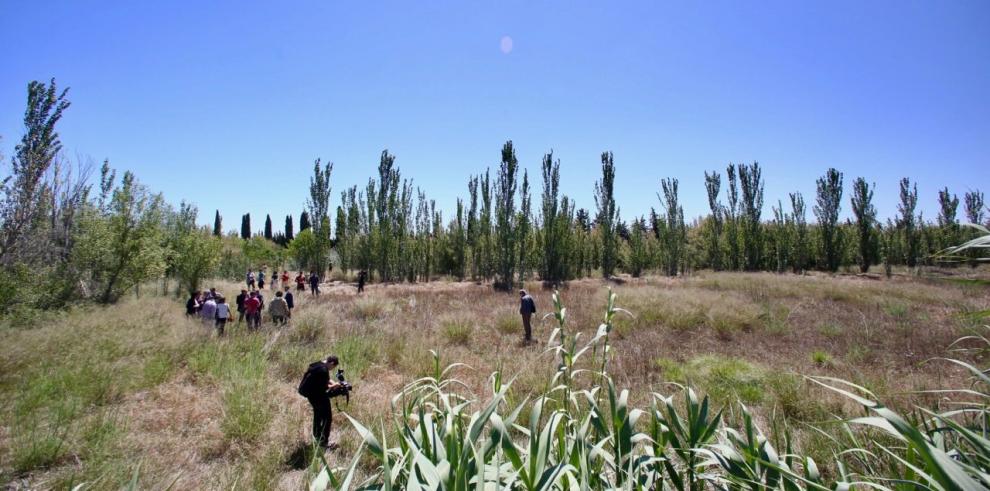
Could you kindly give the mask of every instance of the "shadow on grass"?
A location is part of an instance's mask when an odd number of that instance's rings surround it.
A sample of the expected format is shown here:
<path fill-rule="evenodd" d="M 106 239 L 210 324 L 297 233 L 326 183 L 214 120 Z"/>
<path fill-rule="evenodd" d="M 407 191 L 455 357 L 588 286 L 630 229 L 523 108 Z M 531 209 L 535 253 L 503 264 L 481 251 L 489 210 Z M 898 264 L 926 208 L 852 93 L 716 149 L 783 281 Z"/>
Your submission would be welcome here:
<path fill-rule="evenodd" d="M 310 443 L 300 442 L 289 455 L 284 464 L 289 466 L 294 470 L 305 470 L 309 468 L 315 463 L 314 459 L 318 460 L 320 448 Z"/>

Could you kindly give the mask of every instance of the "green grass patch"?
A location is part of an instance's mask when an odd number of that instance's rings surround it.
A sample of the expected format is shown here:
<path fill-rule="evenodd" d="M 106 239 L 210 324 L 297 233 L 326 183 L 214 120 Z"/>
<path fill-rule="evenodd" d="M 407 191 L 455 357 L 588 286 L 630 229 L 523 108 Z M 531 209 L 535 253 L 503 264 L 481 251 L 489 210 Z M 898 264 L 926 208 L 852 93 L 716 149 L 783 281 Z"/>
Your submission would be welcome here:
<path fill-rule="evenodd" d="M 473 331 L 473 327 L 468 321 L 461 319 L 450 319 L 442 322 L 440 326 L 440 333 L 448 344 L 461 345 L 467 345 L 472 337 Z"/>
<path fill-rule="evenodd" d="M 656 362 L 666 380 L 699 388 L 720 404 L 727 404 L 739 400 L 746 404 L 757 404 L 762 402 L 766 397 L 763 379 L 764 371 L 759 367 L 737 358 L 717 356 L 702 356 L 683 363 L 667 359 L 661 359 Z"/>

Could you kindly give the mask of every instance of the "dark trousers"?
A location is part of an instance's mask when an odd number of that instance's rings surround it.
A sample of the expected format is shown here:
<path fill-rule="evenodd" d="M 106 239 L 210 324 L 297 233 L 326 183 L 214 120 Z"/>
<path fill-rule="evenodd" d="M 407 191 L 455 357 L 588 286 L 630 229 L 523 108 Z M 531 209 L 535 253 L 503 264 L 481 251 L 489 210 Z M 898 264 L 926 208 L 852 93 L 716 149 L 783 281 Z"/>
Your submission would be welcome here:
<path fill-rule="evenodd" d="M 218 318 L 215 322 L 216 327 L 219 336 L 223 336 L 224 334 L 225 326 L 229 319 L 225 318 Z"/>
<path fill-rule="evenodd" d="M 313 410 L 313 418 L 312 433 L 314 440 L 318 441 L 320 445 L 325 447 L 329 445 L 329 439 L 332 423 L 332 410 L 329 397 L 322 397 L 318 398 L 308 398 Z"/>
<path fill-rule="evenodd" d="M 532 314 L 528 312 L 524 313 L 521 313 L 524 329 L 525 334 L 524 341 L 531 341 L 532 339 L 531 318 Z"/>

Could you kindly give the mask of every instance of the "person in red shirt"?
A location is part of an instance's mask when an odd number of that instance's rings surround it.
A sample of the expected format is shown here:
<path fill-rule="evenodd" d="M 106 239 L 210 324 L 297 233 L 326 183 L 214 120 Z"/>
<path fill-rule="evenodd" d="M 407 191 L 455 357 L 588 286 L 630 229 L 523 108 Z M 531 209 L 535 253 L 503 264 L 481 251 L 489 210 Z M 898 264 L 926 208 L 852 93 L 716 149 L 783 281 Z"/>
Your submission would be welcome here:
<path fill-rule="evenodd" d="M 282 275 L 281 276 L 281 282 L 283 287 L 289 286 L 290 277 L 287 271 L 283 271 Z"/>
<path fill-rule="evenodd" d="M 245 314 L 248 320 L 248 329 L 256 329 L 260 328 L 261 320 L 261 308 L 262 304 L 258 296 L 258 291 L 252 291 L 249 298 L 244 303 Z"/>
<path fill-rule="evenodd" d="M 301 271 L 300 271 L 296 277 L 295 279 L 297 286 L 297 291 L 305 291 L 305 287 L 307 279 L 306 278 Z"/>

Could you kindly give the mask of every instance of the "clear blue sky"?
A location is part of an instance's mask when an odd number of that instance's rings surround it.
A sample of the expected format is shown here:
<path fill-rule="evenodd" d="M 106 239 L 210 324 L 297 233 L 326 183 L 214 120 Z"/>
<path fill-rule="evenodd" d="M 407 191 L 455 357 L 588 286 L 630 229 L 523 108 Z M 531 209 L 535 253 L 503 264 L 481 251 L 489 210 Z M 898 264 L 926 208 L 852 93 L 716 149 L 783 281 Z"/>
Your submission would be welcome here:
<path fill-rule="evenodd" d="M 592 187 L 600 172 L 600 152 L 613 150 L 617 167 L 616 195 L 625 220 L 659 205 L 656 194 L 661 177 L 679 177 L 686 216 L 705 213 L 703 170 L 724 169 L 726 163 L 759 160 L 765 169 L 767 206 L 798 190 L 812 203 L 815 178 L 831 165 L 845 173 L 847 186 L 857 175 L 877 183 L 877 206 L 884 217 L 896 213 L 897 183 L 902 175 L 917 179 L 925 216 L 934 219 L 937 189 L 945 185 L 961 196 L 968 189 L 990 189 L 990 1 L 794 2 L 581 2 L 577 1 L 407 2 L 323 2 L 277 2 L 4 2 L 0 10 L 0 147 L 8 158 L 21 134 L 26 83 L 53 77 L 70 89 L 72 103 L 60 130 L 69 157 L 109 159 L 173 201 L 184 199 L 199 205 L 201 223 L 212 223 L 214 209 L 220 209 L 227 229 L 238 228 L 241 213 L 250 212 L 257 230 L 269 211 L 279 229 L 287 212 L 297 216 L 303 208 L 314 158 L 334 161 L 333 206 L 339 204 L 339 191 L 372 177 L 382 148 L 397 154 L 397 165 L 449 213 L 457 196 L 465 196 L 467 177 L 497 164 L 502 143 L 511 138 L 538 191 L 539 159 L 551 148 L 562 161 L 562 188 L 583 207 L 593 208 Z M 512 51 L 503 51 L 502 38 L 512 38 Z"/>

